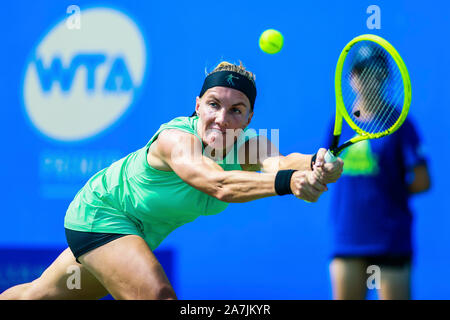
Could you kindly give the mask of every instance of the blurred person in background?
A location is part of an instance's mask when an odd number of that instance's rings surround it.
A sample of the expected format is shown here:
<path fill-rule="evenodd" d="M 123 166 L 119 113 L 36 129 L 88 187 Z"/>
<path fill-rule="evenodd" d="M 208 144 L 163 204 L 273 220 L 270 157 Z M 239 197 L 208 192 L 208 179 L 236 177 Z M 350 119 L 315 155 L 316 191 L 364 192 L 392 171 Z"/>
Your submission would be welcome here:
<path fill-rule="evenodd" d="M 402 126 L 394 134 L 378 139 L 361 141 L 345 149 L 339 156 L 346 162 L 343 175 L 332 194 L 331 210 L 332 254 L 330 269 L 333 299 L 365 299 L 368 287 L 367 279 L 375 270 L 380 270 L 380 283 L 374 284 L 378 289 L 379 299 L 411 299 L 410 283 L 411 271 L 411 263 L 413 255 L 412 234 L 413 215 L 409 205 L 409 200 L 412 195 L 426 191 L 430 188 L 430 179 L 426 160 L 421 147 L 421 138 L 409 115 Z M 377 116 L 370 103 L 378 99 L 386 99 L 384 103 L 389 103 L 383 88 L 390 75 L 387 63 L 383 63 L 383 57 L 379 56 L 374 57 L 369 54 L 371 48 L 362 48 L 360 57 L 356 58 L 350 74 L 352 90 L 357 94 L 353 114 L 362 122 Z M 370 86 L 377 88 L 371 92 L 383 93 L 378 96 L 366 97 L 359 95 L 359 88 Z M 343 126 L 341 139 L 347 140 L 356 133 L 347 126 Z M 376 72 L 376 80 L 366 84 L 364 74 Z M 366 59 L 374 59 L 376 66 L 367 70 L 372 63 Z M 394 109 L 390 114 L 394 119 L 398 119 Z M 379 121 L 385 124 L 390 120 L 385 117 Z M 368 269 L 369 265 L 380 268 Z M 326 145 L 332 145 L 330 139 Z"/>

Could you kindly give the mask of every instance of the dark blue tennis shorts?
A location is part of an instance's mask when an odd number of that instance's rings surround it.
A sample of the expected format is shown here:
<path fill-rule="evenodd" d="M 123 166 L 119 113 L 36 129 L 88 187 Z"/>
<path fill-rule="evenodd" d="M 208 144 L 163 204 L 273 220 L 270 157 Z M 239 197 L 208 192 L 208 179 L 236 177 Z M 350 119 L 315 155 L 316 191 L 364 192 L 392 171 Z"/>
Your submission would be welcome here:
<path fill-rule="evenodd" d="M 75 257 L 77 262 L 80 263 L 78 259 L 80 256 L 90 251 L 114 240 L 129 234 L 125 234 L 103 233 L 93 232 L 77 231 L 65 228 L 65 233 L 68 245 Z"/>

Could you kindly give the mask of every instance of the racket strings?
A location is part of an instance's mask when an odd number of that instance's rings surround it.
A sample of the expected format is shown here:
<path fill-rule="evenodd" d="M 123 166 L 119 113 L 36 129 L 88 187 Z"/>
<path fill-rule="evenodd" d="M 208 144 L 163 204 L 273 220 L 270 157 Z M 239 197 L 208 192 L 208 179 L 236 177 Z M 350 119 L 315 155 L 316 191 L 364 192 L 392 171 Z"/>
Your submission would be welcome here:
<path fill-rule="evenodd" d="M 401 91 L 396 88 L 392 91 L 386 83 L 384 83 L 381 90 L 377 89 L 374 90 L 370 90 L 372 88 L 365 88 L 371 91 L 368 95 L 367 103 L 369 106 L 369 114 L 373 114 L 371 122 L 367 122 L 363 129 L 364 130 L 370 133 L 376 132 L 383 131 L 387 128 L 392 126 L 397 120 L 393 115 L 397 98 L 401 95 Z M 377 75 L 376 75 L 368 75 L 375 79 Z M 393 84 L 398 83 L 394 78 Z M 377 65 L 374 69 L 378 69 Z M 378 74 L 378 70 L 374 72 Z M 394 95 L 391 95 L 393 91 Z M 391 96 L 388 98 L 388 94 Z"/>
<path fill-rule="evenodd" d="M 377 117 L 375 115 L 369 118 L 378 107 L 377 103 L 373 103 L 376 95 L 375 90 L 369 90 L 373 87 L 373 83 L 376 81 L 374 76 L 373 76 L 376 66 L 373 64 L 364 69 L 361 75 L 361 78 L 369 80 L 363 81 L 362 87 L 357 91 L 366 93 L 365 101 L 361 102 L 361 99 L 358 99 L 358 95 L 353 98 L 352 111 L 353 111 L 357 103 L 363 103 L 369 106 L 366 111 L 366 113 L 360 113 L 360 110 L 357 110 L 358 114 L 355 112 L 349 112 L 353 121 L 356 122 L 361 122 L 365 124 L 359 127 L 364 131 L 371 133 L 367 127 L 374 123 L 373 119 Z M 354 96 L 354 92 L 350 91 L 347 91 L 347 98 L 343 101 L 348 101 L 352 100 L 349 96 Z M 352 72 L 348 72 L 347 77 L 348 82 L 351 82 L 353 77 Z"/>
<path fill-rule="evenodd" d="M 391 117 L 395 107 L 390 106 L 388 99 L 385 98 L 387 94 L 388 86 L 386 83 L 381 85 L 381 90 L 375 87 L 379 80 L 377 78 L 381 76 L 387 76 L 387 71 L 382 68 L 378 62 L 372 64 L 369 68 L 364 69 L 361 77 L 366 84 L 366 86 L 362 87 L 360 91 L 362 93 L 366 96 L 364 103 L 368 105 L 367 112 L 368 116 L 365 117 L 365 125 L 361 127 L 362 130 L 369 133 L 374 133 L 385 127 L 387 122 Z M 395 100 L 398 97 L 391 97 Z M 395 123 L 395 121 L 391 123 L 391 125 Z M 368 119 L 370 115 L 371 119 Z"/>
<path fill-rule="evenodd" d="M 375 64 L 370 65 L 365 67 L 362 73 L 360 78 L 369 80 L 363 81 L 362 87 L 358 91 L 367 93 L 366 98 L 365 104 L 369 105 L 369 108 L 366 110 L 368 114 L 355 114 L 355 112 L 349 112 L 353 121 L 356 122 L 362 122 L 366 124 L 360 128 L 367 132 L 367 126 L 371 124 L 369 116 L 377 106 L 373 103 L 367 103 L 368 101 L 372 101 L 375 94 L 374 90 L 370 90 L 375 80 L 374 74 Z M 354 90 L 347 90 L 347 93 L 345 101 L 349 101 L 353 100 L 352 107 L 352 111 L 357 103 L 362 103 L 360 98 L 359 100 L 357 95 L 355 96 Z M 347 79 L 348 83 L 352 83 L 353 72 L 352 74 L 351 70 L 347 72 Z M 350 104 L 345 103 L 346 106 Z"/>
<path fill-rule="evenodd" d="M 363 131 L 367 133 L 376 133 L 385 131 L 396 123 L 400 115 L 404 97 L 402 77 L 394 60 L 381 46 L 371 42 L 365 41 L 355 45 L 350 51 L 347 57 L 345 70 L 342 74 L 343 78 L 341 82 L 345 107 L 353 122 Z"/>
<path fill-rule="evenodd" d="M 383 99 L 381 103 L 375 107 L 377 111 L 374 116 L 375 121 L 372 121 L 370 126 L 367 126 L 364 130 L 371 133 L 377 132 L 386 130 L 384 129 L 391 126 L 395 123 L 397 119 L 392 117 L 393 112 L 395 111 L 395 107 L 390 105 L 387 99 Z M 400 92 L 396 91 L 395 96 L 390 98 L 395 101 Z M 387 90 L 383 89 L 383 96 Z M 369 106 L 371 103 L 376 104 L 370 101 L 368 102 Z M 386 128 L 386 123 L 388 125 Z"/>
<path fill-rule="evenodd" d="M 403 87 L 403 81 L 400 72 L 396 71 L 394 77 L 395 77 L 394 81 L 395 85 L 394 91 L 395 93 L 392 100 L 397 103 L 397 99 L 400 100 L 397 104 L 387 110 L 391 110 L 390 111 L 382 125 L 384 128 L 387 123 L 388 127 L 392 127 L 395 123 L 399 117 L 401 113 L 401 110 L 397 110 L 399 114 L 398 115 L 397 117 L 392 117 L 393 112 L 396 110 L 396 105 L 402 105 L 404 96 Z"/>
<path fill-rule="evenodd" d="M 379 106 L 375 103 L 373 102 L 376 98 L 377 94 L 375 91 L 370 89 L 373 88 L 374 82 L 376 82 L 375 76 L 373 76 L 373 70 L 377 67 L 374 65 L 370 67 L 366 69 L 365 69 L 361 76 L 361 78 L 365 79 L 369 79 L 369 81 L 366 81 L 366 85 L 362 87 L 360 91 L 363 92 L 367 92 L 367 97 L 365 103 L 369 106 L 367 109 L 367 114 L 364 118 L 366 125 L 362 127 L 364 131 L 367 131 L 367 126 L 372 123 L 369 118 L 370 115 L 373 114 L 374 110 L 379 110 Z M 371 118 L 376 118 L 376 115 Z"/>
<path fill-rule="evenodd" d="M 382 93 L 382 103 L 378 106 L 378 110 L 374 117 L 379 121 L 374 121 L 372 125 L 367 128 L 368 132 L 375 132 L 384 131 L 385 128 L 389 128 L 393 126 L 397 120 L 400 112 L 396 118 L 392 116 L 396 108 L 396 103 L 395 103 L 400 96 L 403 96 L 402 87 L 398 89 L 399 83 L 402 83 L 402 79 L 400 74 L 394 71 L 392 82 L 396 88 L 393 88 L 394 95 L 387 99 L 386 94 L 387 90 L 389 90 L 389 86 L 385 83 Z M 393 101 L 395 105 L 391 105 L 389 101 Z"/>
<path fill-rule="evenodd" d="M 376 83 L 376 77 L 373 75 L 380 70 L 379 66 L 375 63 L 372 63 L 372 64 L 365 68 L 362 73 L 361 76 L 362 79 L 369 79 L 369 81 L 365 80 L 361 81 L 367 84 L 361 88 L 360 92 L 367 92 L 367 103 L 369 107 L 367 111 L 369 115 L 373 113 L 377 106 L 376 104 L 372 103 L 372 100 L 376 98 L 376 94 L 375 90 L 370 89 L 373 88 L 375 81 Z M 365 53 L 363 54 L 368 55 L 367 51 L 369 50 L 365 47 L 363 51 Z M 370 120 L 367 115 L 364 120 Z"/>

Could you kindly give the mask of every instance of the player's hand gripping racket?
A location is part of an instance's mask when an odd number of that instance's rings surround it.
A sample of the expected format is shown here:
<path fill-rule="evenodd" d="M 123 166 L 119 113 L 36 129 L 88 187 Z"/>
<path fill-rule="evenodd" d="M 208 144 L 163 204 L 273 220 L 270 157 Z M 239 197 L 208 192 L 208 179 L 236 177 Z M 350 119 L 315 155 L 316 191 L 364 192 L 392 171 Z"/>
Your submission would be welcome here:
<path fill-rule="evenodd" d="M 408 71 L 401 57 L 392 45 L 382 38 L 378 36 L 368 34 L 356 37 L 347 44 L 341 53 L 337 64 L 335 77 L 336 110 L 333 142 L 325 157 L 325 162 L 334 162 L 343 149 L 361 140 L 379 138 L 393 133 L 402 125 L 408 113 L 411 99 L 411 86 Z M 338 146 L 342 128 L 343 118 L 358 135 Z"/>

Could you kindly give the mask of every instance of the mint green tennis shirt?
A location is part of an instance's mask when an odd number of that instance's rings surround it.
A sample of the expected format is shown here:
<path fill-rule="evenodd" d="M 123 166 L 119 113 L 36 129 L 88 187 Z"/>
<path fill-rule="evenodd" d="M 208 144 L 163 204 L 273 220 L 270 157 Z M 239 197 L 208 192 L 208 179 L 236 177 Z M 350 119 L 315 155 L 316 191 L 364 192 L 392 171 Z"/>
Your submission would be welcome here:
<path fill-rule="evenodd" d="M 229 205 L 192 187 L 186 183 L 174 172 L 160 171 L 150 166 L 147 161 L 147 150 L 164 129 L 177 129 L 194 135 L 201 140 L 197 133 L 197 127 L 198 117 L 178 117 L 167 123 L 162 125 L 145 146 L 121 159 L 94 175 L 77 194 L 67 210 L 64 223 L 65 228 L 78 231 L 109 233 L 134 234 L 143 237 L 153 251 L 167 235 L 180 226 L 194 220 L 201 215 L 211 215 L 220 213 Z M 255 130 L 246 128 L 234 144 L 233 151 L 228 153 L 224 160 L 217 162 L 225 170 L 243 170 L 237 160 L 238 149 L 247 140 L 257 136 Z"/>

